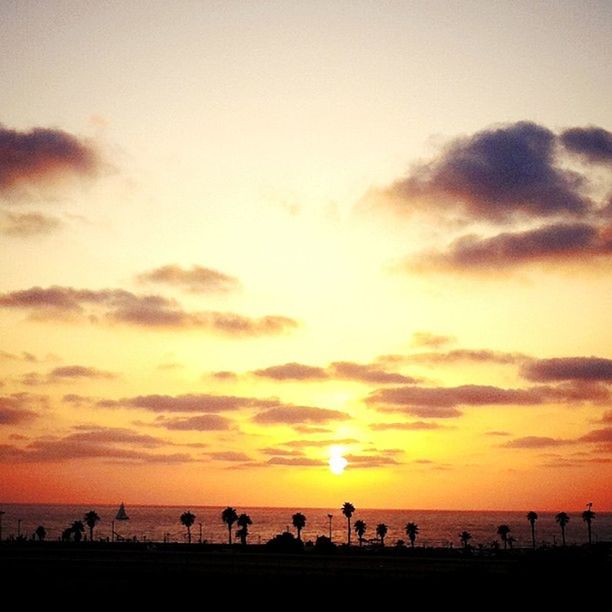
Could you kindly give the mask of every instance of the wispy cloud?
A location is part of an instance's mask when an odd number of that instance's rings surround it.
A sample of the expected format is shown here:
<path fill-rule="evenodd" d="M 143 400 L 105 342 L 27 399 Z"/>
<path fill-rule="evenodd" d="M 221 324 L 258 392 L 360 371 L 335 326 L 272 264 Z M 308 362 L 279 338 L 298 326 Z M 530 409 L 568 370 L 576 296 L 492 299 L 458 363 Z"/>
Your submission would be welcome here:
<path fill-rule="evenodd" d="M 439 349 L 446 345 L 454 343 L 455 339 L 453 336 L 436 334 L 426 331 L 420 331 L 413 333 L 411 342 L 412 346 L 420 348 L 425 347 L 432 349 Z"/>
<path fill-rule="evenodd" d="M 138 275 L 137 280 L 143 283 L 152 283 L 168 285 L 185 289 L 194 293 L 225 292 L 234 290 L 240 287 L 240 281 L 234 277 L 213 269 L 195 265 L 190 268 L 184 268 L 176 264 L 169 264 Z"/>
<path fill-rule="evenodd" d="M 328 374 L 324 368 L 311 366 L 294 362 L 273 366 L 253 371 L 255 376 L 277 380 L 319 380 L 328 378 Z"/>
<path fill-rule="evenodd" d="M 159 420 L 156 424 L 169 430 L 190 431 L 224 431 L 230 429 L 232 421 L 222 416 L 215 414 L 206 414 L 191 417 L 181 418 L 166 418 Z"/>
<path fill-rule="evenodd" d="M 8 212 L 0 220 L 0 232 L 9 236 L 24 238 L 35 236 L 39 236 L 52 233 L 60 227 L 62 223 L 57 217 L 37 212 L 25 213 L 16 213 Z"/>
<path fill-rule="evenodd" d="M 435 422 L 413 421 L 415 422 L 402 422 L 380 423 L 370 423 L 369 428 L 375 431 L 400 430 L 415 431 L 441 429 L 445 427 Z"/>
<path fill-rule="evenodd" d="M 64 320 L 117 323 L 122 323 L 140 327 L 156 329 L 197 329 L 212 330 L 232 337 L 249 336 L 276 335 L 290 331 L 298 326 L 297 320 L 282 316 L 272 315 L 255 318 L 234 313 L 210 311 L 192 312 L 184 310 L 177 301 L 157 295 L 138 295 L 122 289 L 108 289 L 92 290 L 58 286 L 52 286 L 47 288 L 33 287 L 29 289 L 4 293 L 0 294 L 0 308 L 6 308 L 29 311 L 35 319 Z"/>
<path fill-rule="evenodd" d="M 335 410 L 315 407 L 303 406 L 280 406 L 260 412 L 253 417 L 254 422 L 262 424 L 281 424 L 290 425 L 308 423 L 324 423 L 336 420 L 345 420 L 350 418 L 348 414 Z"/>

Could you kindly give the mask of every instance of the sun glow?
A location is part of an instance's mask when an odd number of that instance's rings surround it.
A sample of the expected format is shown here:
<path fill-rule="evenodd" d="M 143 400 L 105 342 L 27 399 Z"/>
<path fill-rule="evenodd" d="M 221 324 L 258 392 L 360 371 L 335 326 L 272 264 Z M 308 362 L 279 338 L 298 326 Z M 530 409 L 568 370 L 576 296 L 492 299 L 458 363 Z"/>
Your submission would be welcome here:
<path fill-rule="evenodd" d="M 343 456 L 343 448 L 336 446 L 331 446 L 330 449 L 330 456 L 329 461 L 330 471 L 334 474 L 338 475 L 342 474 L 344 470 L 348 464 L 348 462 Z"/>

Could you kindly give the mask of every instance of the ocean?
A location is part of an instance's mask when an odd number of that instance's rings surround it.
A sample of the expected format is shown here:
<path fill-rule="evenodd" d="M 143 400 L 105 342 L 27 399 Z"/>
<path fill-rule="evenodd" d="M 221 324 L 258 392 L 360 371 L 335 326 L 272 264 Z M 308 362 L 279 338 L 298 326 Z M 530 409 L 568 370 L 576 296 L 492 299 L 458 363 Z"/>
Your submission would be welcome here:
<path fill-rule="evenodd" d="M 407 522 L 414 522 L 419 526 L 416 546 L 460 547 L 459 534 L 465 530 L 472 534 L 471 544 L 488 546 L 495 540 L 499 541 L 497 525 L 508 524 L 514 539 L 514 547 L 527 547 L 531 545 L 531 531 L 526 516 L 527 511 L 458 511 L 357 509 L 351 520 L 364 520 L 367 526 L 365 540 L 375 540 L 376 525 L 383 522 L 388 526 L 385 545 L 394 545 L 399 539 L 409 542 L 404 529 Z M 124 538 L 156 542 L 186 542 L 186 531 L 179 521 L 180 514 L 188 510 L 197 515 L 192 530 L 192 542 L 226 543 L 228 536 L 227 526 L 221 522 L 222 507 L 125 505 L 129 520 L 115 522 L 115 532 Z M 47 539 L 56 540 L 60 538 L 63 530 L 77 520 L 82 520 L 86 511 L 95 510 L 101 518 L 94 531 L 94 539 L 110 539 L 113 522 L 119 505 L 108 506 L 13 504 L 0 504 L 3 540 L 20 534 L 30 538 L 39 524 L 47 530 Z M 236 507 L 238 513 L 246 512 L 254 522 L 249 528 L 249 542 L 259 544 L 288 529 L 295 533 L 292 523 L 292 514 L 302 512 L 306 517 L 306 526 L 302 533 L 302 539 L 314 541 L 318 535 L 329 535 L 331 514 L 332 540 L 337 543 L 345 543 L 347 535 L 347 522 L 339 508 L 288 508 Z M 561 533 L 553 513 L 539 512 L 536 528 L 537 544 L 557 545 L 561 544 Z M 566 540 L 568 544 L 581 544 L 587 540 L 587 528 L 581 517 L 582 510 L 568 511 L 571 519 L 566 527 Z M 593 541 L 612 541 L 612 513 L 597 512 L 592 524 Z M 355 544 L 358 540 L 353 532 L 352 540 Z"/>

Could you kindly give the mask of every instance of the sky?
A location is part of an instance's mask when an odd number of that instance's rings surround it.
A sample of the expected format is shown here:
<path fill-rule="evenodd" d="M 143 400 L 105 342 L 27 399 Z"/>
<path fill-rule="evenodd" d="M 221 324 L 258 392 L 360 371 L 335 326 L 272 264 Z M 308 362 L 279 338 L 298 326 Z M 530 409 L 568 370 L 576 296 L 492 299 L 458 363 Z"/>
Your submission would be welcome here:
<path fill-rule="evenodd" d="M 2 2 L 0 5 L 0 280 L 0 502 L 332 506 L 351 500 L 357 508 L 517 509 L 612 510 L 612 81 L 612 5 L 608 2 L 275 2 Z"/>

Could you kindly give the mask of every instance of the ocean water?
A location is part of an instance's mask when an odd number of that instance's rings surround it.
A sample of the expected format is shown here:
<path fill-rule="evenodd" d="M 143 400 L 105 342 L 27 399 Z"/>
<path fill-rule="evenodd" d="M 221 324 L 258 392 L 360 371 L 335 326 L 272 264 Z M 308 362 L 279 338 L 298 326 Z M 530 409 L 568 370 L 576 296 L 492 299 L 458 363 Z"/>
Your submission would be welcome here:
<path fill-rule="evenodd" d="M 531 534 L 525 511 L 456 511 L 359 509 L 353 514 L 352 523 L 359 518 L 367 523 L 366 540 L 375 540 L 375 531 L 377 523 L 385 523 L 388 528 L 385 544 L 392 545 L 399 539 L 408 541 L 405 531 L 406 522 L 415 522 L 419 527 L 416 546 L 460 546 L 459 535 L 465 529 L 472 534 L 471 545 L 487 545 L 499 538 L 496 534 L 498 524 L 508 524 L 515 539 L 514 547 L 526 547 L 531 545 Z M 202 540 L 212 543 L 226 543 L 228 536 L 227 526 L 220 521 L 223 507 L 139 506 L 126 504 L 129 521 L 115 521 L 115 532 L 125 538 L 152 541 L 186 542 L 186 531 L 178 519 L 183 511 L 189 510 L 197 516 L 192 529 L 192 542 Z M 0 504 L 3 539 L 17 536 L 19 532 L 29 538 L 40 524 L 47 530 L 47 539 L 58 540 L 63 530 L 76 520 L 82 520 L 85 513 L 93 509 L 102 517 L 94 532 L 94 539 L 110 538 L 113 520 L 118 510 L 118 504 L 112 506 Z M 347 522 L 339 508 L 288 508 L 236 507 L 239 513 L 246 512 L 254 522 L 249 529 L 249 543 L 264 543 L 275 535 L 288 529 L 294 532 L 291 516 L 296 512 L 302 512 L 307 520 L 302 536 L 304 541 L 315 540 L 318 535 L 329 535 L 330 522 L 327 514 L 332 514 L 331 524 L 333 541 L 337 543 L 346 542 Z M 561 544 L 561 533 L 552 513 L 540 512 L 536 527 L 537 544 Z M 566 540 L 568 544 L 579 544 L 587 541 L 587 528 L 581 517 L 582 510 L 568 511 L 571 519 L 566 527 Z M 597 512 L 592 527 L 593 541 L 612 541 L 612 513 Z M 353 532 L 352 541 L 356 544 L 357 538 Z"/>

